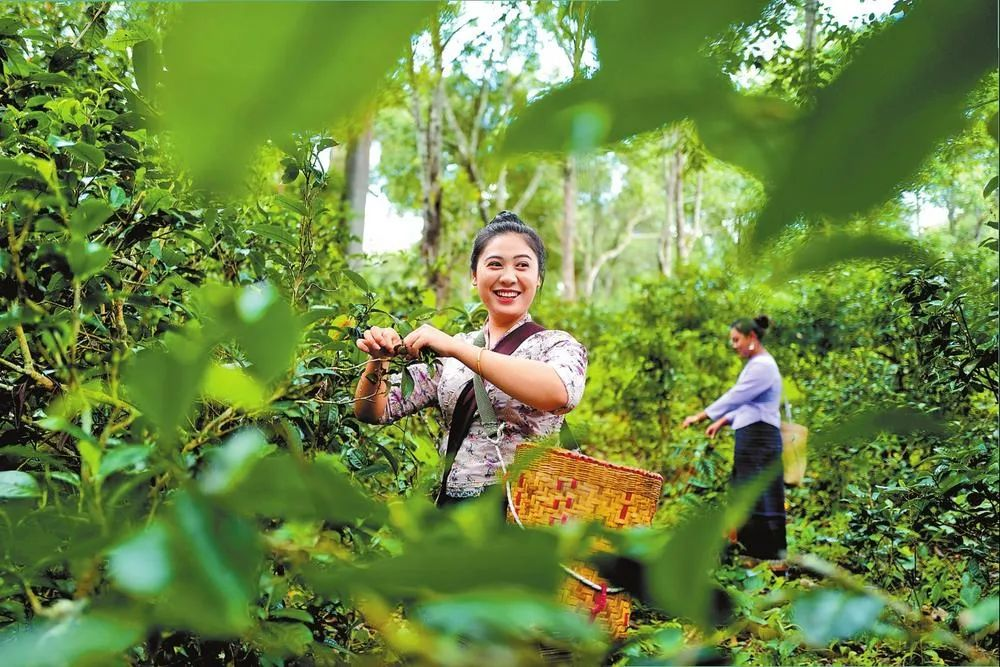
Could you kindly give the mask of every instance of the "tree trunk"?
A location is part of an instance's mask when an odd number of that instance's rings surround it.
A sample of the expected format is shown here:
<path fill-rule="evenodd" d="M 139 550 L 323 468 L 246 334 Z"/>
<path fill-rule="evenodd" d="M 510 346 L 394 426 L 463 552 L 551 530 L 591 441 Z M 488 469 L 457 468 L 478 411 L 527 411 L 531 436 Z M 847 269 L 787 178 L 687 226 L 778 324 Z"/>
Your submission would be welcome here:
<path fill-rule="evenodd" d="M 819 0 L 806 0 L 804 8 L 804 24 L 803 45 L 806 56 L 806 75 L 805 79 L 807 83 L 808 91 L 811 92 L 817 87 L 818 82 L 814 80 L 814 65 L 816 46 L 816 25 L 819 7 Z"/>
<path fill-rule="evenodd" d="M 703 203 L 703 193 L 704 169 L 699 169 L 696 174 L 692 224 L 688 235 L 687 256 L 689 258 L 695 244 L 701 237 L 703 233 L 702 229 Z"/>
<path fill-rule="evenodd" d="M 686 217 L 684 203 L 684 169 L 687 157 L 682 148 L 679 146 L 674 149 L 672 174 L 674 181 L 673 191 L 674 197 L 673 204 L 675 208 L 674 223 L 674 245 L 675 259 L 674 264 L 675 270 L 680 268 L 686 261 L 686 244 L 684 232 L 684 225 Z"/>
<path fill-rule="evenodd" d="M 563 205 L 564 213 L 562 233 L 562 258 L 561 275 L 563 286 L 563 296 L 568 301 L 575 301 L 576 297 L 575 257 L 576 235 L 576 174 L 573 156 L 567 156 L 564 163 L 563 176 Z"/>
<path fill-rule="evenodd" d="M 657 255 L 660 271 L 665 276 L 670 276 L 672 272 L 672 261 L 673 257 L 670 246 L 671 238 L 671 231 L 674 226 L 673 218 L 676 213 L 675 198 L 675 180 L 673 176 L 673 162 L 670 150 L 672 133 L 665 131 L 663 135 L 663 169 L 665 204 L 665 217 L 661 232 Z"/>
<path fill-rule="evenodd" d="M 368 115 L 359 133 L 353 135 L 349 138 L 345 160 L 345 177 L 342 195 L 342 203 L 351 236 L 347 249 L 351 264 L 356 267 L 359 262 L 359 257 L 363 252 L 363 245 L 365 225 L 365 206 L 368 194 L 370 173 L 370 153 L 373 131 L 373 117 Z"/>
<path fill-rule="evenodd" d="M 428 286 L 435 292 L 438 307 L 443 307 L 447 303 L 450 277 L 447 269 L 440 260 L 442 221 L 442 202 L 441 169 L 443 147 L 442 124 L 444 102 L 443 49 L 441 39 L 439 18 L 434 17 L 430 31 L 433 53 L 431 91 L 425 123 L 415 68 L 415 59 L 411 46 L 410 61 L 411 87 L 411 111 L 414 117 L 418 154 L 421 160 L 422 208 L 424 223 L 423 237 L 420 246 L 420 253 L 426 269 Z"/>

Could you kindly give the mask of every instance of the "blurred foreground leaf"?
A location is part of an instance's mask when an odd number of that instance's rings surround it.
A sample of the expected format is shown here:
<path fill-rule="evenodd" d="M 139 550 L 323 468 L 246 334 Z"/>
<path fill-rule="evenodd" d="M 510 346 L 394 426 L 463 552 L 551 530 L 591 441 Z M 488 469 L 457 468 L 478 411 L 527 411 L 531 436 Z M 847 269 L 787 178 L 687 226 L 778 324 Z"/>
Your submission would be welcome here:
<path fill-rule="evenodd" d="M 361 520 L 369 520 L 376 523 L 384 521 L 386 514 L 385 506 L 376 502 L 357 487 L 341 472 L 323 458 L 312 462 L 300 460 L 286 453 L 279 453 L 257 461 L 249 471 L 222 495 L 223 500 L 242 513 L 273 518 L 308 520 L 319 519 L 348 524 Z"/>
<path fill-rule="evenodd" d="M 144 415 L 157 429 L 164 440 L 171 443 L 176 437 L 178 428 L 190 413 L 197 395 L 202 378 L 208 366 L 210 350 L 195 337 L 190 340 L 175 336 L 168 338 L 165 348 L 152 348 L 141 351 L 126 368 L 125 377 L 131 399 Z"/>
<path fill-rule="evenodd" d="M 7 499 L 18 499 L 40 497 L 41 491 L 37 480 L 31 475 L 25 472 L 13 470 L 0 471 L 0 500 Z"/>
<path fill-rule="evenodd" d="M 808 643 L 814 646 L 825 646 L 834 640 L 850 638 L 859 633 L 870 629 L 878 619 L 885 605 L 883 601 L 872 596 L 836 590 L 817 590 L 809 593 L 797 599 L 792 606 L 792 619 L 802 630 Z"/>
<path fill-rule="evenodd" d="M 487 588 L 512 587 L 544 594 L 553 593 L 563 576 L 559 567 L 555 535 L 540 532 L 505 529 L 484 543 L 473 543 L 459 539 L 435 540 L 410 545 L 402 555 L 356 565 L 341 564 L 335 567 L 308 566 L 302 574 L 317 591 L 330 595 L 370 590 L 390 599 L 405 599 L 428 594 L 453 594 Z"/>
<path fill-rule="evenodd" d="M 554 638 L 565 644 L 596 643 L 602 640 L 602 631 L 582 614 L 561 603 L 548 598 L 527 594 L 522 590 L 515 589 L 461 594 L 422 603 L 415 609 L 415 617 L 427 626 L 440 632 L 477 641 L 522 641 L 528 638 Z"/>
<path fill-rule="evenodd" d="M 894 259 L 905 261 L 923 260 L 928 258 L 928 254 L 911 241 L 890 236 L 879 232 L 867 233 L 835 232 L 821 236 L 811 236 L 799 247 L 790 253 L 783 253 L 773 262 L 772 282 L 778 282 L 791 277 L 814 271 L 821 271 L 843 262 L 852 261 Z"/>
<path fill-rule="evenodd" d="M 841 220 L 890 199 L 898 185 L 913 174 L 938 142 L 960 130 L 966 120 L 963 110 L 967 95 L 997 63 L 996 33 L 997 3 L 990 0 L 971 0 L 960 3 L 917 3 L 904 16 L 869 40 L 835 81 L 819 92 L 813 112 L 801 119 L 795 133 L 798 139 L 787 163 L 787 170 L 776 182 L 769 203 L 758 219 L 751 239 L 754 246 L 774 238 L 800 215 L 826 217 Z"/>
<path fill-rule="evenodd" d="M 131 646 L 139 642 L 146 631 L 140 620 L 126 614 L 101 611 L 70 615 L 59 620 L 38 622 L 27 628 L 10 628 L 0 634 L 0 664 L 23 667 L 88 664 L 110 664 Z"/>
<path fill-rule="evenodd" d="M 826 447 L 869 439 L 880 433 L 888 432 L 903 435 L 916 432 L 943 433 L 943 427 L 939 421 L 930 416 L 908 408 L 891 408 L 889 409 L 872 409 L 850 416 L 834 426 L 817 432 L 813 435 L 812 448 L 819 451 Z"/>
<path fill-rule="evenodd" d="M 169 511 L 149 527 L 112 550 L 109 556 L 109 573 L 119 588 L 139 599 L 153 603 L 152 613 L 157 621 L 169 627 L 189 629 L 209 637 L 224 637 L 242 633 L 251 627 L 250 606 L 257 593 L 257 579 L 264 556 L 254 525 L 241 518 L 222 511 L 191 492 L 183 491 L 174 495 Z"/>
<path fill-rule="evenodd" d="M 439 6 L 432 2 L 332 2 L 298 3 L 259 2 L 251 3 L 191 3 L 183 6 L 165 42 L 164 108 L 167 125 L 176 132 L 176 144 L 197 182 L 218 188 L 238 183 L 253 152 L 267 139 L 309 129 L 319 129 L 358 110 L 373 95 L 387 72 L 408 47 L 408 39 Z"/>

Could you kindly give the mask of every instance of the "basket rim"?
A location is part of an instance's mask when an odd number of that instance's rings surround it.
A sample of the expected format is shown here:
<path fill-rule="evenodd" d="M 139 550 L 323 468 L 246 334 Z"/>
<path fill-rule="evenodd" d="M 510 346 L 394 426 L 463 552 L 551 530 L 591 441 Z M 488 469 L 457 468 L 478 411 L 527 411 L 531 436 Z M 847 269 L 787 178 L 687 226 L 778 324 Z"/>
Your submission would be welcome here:
<path fill-rule="evenodd" d="M 596 465 L 606 468 L 636 474 L 651 479 L 656 480 L 662 483 L 664 479 L 660 474 L 640 468 L 611 463 L 606 461 L 568 450 L 563 448 L 553 447 L 545 451 L 559 457 Z M 518 444 L 515 451 L 523 449 L 533 449 L 540 445 L 525 442 Z"/>

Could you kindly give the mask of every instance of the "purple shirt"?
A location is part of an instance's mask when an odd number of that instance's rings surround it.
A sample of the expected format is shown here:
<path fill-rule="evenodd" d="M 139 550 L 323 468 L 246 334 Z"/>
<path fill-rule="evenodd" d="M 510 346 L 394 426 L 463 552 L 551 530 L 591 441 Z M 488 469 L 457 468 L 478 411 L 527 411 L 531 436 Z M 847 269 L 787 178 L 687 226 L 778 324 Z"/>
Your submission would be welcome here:
<path fill-rule="evenodd" d="M 770 354 L 762 353 L 748 360 L 741 372 L 735 385 L 704 410 L 713 421 L 725 416 L 735 430 L 757 422 L 764 422 L 780 428 L 780 401 L 782 390 L 782 379 L 776 363 Z"/>
<path fill-rule="evenodd" d="M 588 358 L 586 349 L 569 334 L 558 330 L 544 330 L 526 338 L 510 356 L 544 362 L 553 368 L 566 387 L 568 400 L 564 406 L 552 412 L 539 410 L 514 399 L 486 380 L 485 387 L 499 422 L 504 424 L 499 449 L 506 466 L 512 461 L 516 446 L 525 441 L 559 431 L 564 419 L 564 415 L 576 407 L 583 395 Z M 400 374 L 390 375 L 386 410 L 379 422 L 390 423 L 430 406 L 439 408 L 444 429 L 438 449 L 443 458 L 447 450 L 448 433 L 459 394 L 473 376 L 473 372 L 456 358 L 439 358 L 435 363 L 435 371 L 432 376 L 426 364 L 412 364 L 408 368 L 415 385 L 412 393 L 404 399 L 400 384 Z M 501 470 L 497 450 L 487 436 L 477 412 L 468 435 L 456 457 L 448 482 L 449 495 L 458 498 L 478 495 L 489 485 L 496 482 Z M 458 333 L 458 338 L 470 343 L 474 341 L 476 333 Z M 527 314 L 508 331 L 506 335 L 530 319 Z"/>

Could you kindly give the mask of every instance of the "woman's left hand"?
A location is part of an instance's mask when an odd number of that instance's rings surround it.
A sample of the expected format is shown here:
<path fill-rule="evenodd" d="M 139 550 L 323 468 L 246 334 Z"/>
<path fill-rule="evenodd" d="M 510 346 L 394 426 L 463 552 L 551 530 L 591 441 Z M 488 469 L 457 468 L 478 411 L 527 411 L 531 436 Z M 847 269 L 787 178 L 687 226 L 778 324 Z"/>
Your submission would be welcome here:
<path fill-rule="evenodd" d="M 706 430 L 705 433 L 710 439 L 714 439 L 718 432 L 728 423 L 726 418 L 723 417 L 713 422 Z"/>
<path fill-rule="evenodd" d="M 438 356 L 447 357 L 453 356 L 454 348 L 456 341 L 454 337 L 428 324 L 423 324 L 403 338 L 403 344 L 411 357 L 417 357 L 423 349 L 432 349 Z"/>

